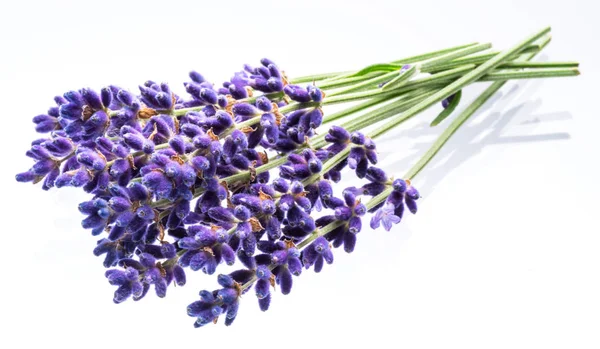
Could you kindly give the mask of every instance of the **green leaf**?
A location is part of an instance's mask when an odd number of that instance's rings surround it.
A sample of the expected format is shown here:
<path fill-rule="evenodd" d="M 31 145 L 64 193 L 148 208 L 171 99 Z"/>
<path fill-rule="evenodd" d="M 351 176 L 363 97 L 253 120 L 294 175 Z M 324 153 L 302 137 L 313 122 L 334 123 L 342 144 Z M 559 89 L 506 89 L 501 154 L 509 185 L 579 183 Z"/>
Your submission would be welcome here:
<path fill-rule="evenodd" d="M 454 94 L 454 97 L 450 103 L 430 124 L 432 127 L 437 125 L 443 121 L 446 118 L 455 110 L 459 103 L 461 98 L 462 92 L 462 90 L 459 90 L 458 92 Z"/>
<path fill-rule="evenodd" d="M 355 77 L 365 75 L 372 72 L 382 71 L 387 72 L 398 70 L 403 66 L 400 64 L 393 64 L 383 63 L 381 64 L 376 64 L 370 65 L 362 69 L 355 73 L 354 73 L 344 77 L 346 78 L 351 77 Z"/>

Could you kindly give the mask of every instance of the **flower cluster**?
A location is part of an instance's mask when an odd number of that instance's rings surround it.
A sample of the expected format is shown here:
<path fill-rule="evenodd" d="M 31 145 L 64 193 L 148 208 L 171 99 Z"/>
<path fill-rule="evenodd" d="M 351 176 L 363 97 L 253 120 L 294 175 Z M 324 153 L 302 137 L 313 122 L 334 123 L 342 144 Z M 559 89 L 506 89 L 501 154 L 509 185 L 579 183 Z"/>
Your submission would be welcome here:
<path fill-rule="evenodd" d="M 212 275 L 223 264 L 241 266 L 235 272 L 217 275 L 220 289 L 200 292 L 200 299 L 188 305 L 188 314 L 196 319 L 195 326 L 203 326 L 223 315 L 227 326 L 237 317 L 241 295 L 253 289 L 263 312 L 270 307 L 272 287 L 278 285 L 283 295 L 291 292 L 293 279 L 310 267 L 319 272 L 334 259 L 332 249 L 342 246 L 347 253 L 354 250 L 366 213 L 375 212 L 370 222 L 372 229 L 382 225 L 388 230 L 401 219 L 405 208 L 414 213 L 419 195 L 409 182 L 390 178 L 382 169 L 375 167 L 377 156 L 374 140 L 359 132 L 351 132 L 339 126 L 331 126 L 325 136 L 326 146 L 315 150 L 311 143 L 323 121 L 321 105 L 325 95 L 318 87 L 293 85 L 272 61 L 264 58 L 258 67 L 247 66 L 221 86 L 215 86 L 198 73 L 190 73 L 190 81 L 184 84 L 188 97 L 176 95 L 167 84 L 147 81 L 134 93 L 116 86 L 108 86 L 98 92 L 88 88 L 68 92 L 55 98 L 56 106 L 33 118 L 37 131 L 46 135 L 33 142 L 27 154 L 36 161 L 29 170 L 15 176 L 19 182 L 43 182 L 42 188 L 80 187 L 92 197 L 78 206 L 84 217 L 81 226 L 100 238 L 93 254 L 103 257 L 109 284 L 117 286 L 113 302 L 120 303 L 128 299 L 141 300 L 152 287 L 157 296 L 164 297 L 172 284 L 183 286 L 186 281 L 186 269 Z M 346 188 L 340 196 L 334 195 L 332 182 L 339 182 L 346 166 L 359 178 L 366 179 L 364 186 Z M 370 207 L 362 202 L 364 196 L 377 196 L 387 191 L 391 193 L 381 204 Z M 276 173 L 268 162 L 284 157 Z M 317 218 L 316 211 L 327 210 Z"/>

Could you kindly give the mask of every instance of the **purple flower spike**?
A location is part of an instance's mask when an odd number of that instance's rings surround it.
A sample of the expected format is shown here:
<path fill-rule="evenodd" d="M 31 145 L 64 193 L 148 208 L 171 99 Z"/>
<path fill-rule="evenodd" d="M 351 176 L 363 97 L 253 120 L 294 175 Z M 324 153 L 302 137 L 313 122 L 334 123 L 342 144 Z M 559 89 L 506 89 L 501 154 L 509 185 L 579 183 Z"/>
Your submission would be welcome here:
<path fill-rule="evenodd" d="M 55 105 L 33 118 L 34 128 L 45 137 L 33 141 L 26 153 L 34 162 L 28 170 L 17 174 L 16 181 L 39 183 L 44 190 L 66 186 L 80 187 L 91 196 L 77 207 L 82 214 L 81 225 L 99 238 L 93 254 L 102 257 L 109 283 L 115 286 L 114 303 L 120 303 L 129 299 L 140 300 L 150 292 L 165 298 L 169 287 L 186 285 L 186 269 L 217 276 L 218 289 L 200 291 L 199 298 L 186 308 L 198 328 L 219 320 L 230 326 L 237 316 L 243 293 L 255 293 L 262 312 L 269 308 L 275 292 L 289 295 L 296 278 L 307 268 L 319 272 L 334 260 L 332 248 L 342 247 L 347 252 L 353 252 L 367 212 L 362 196 L 375 196 L 393 189 L 385 201 L 371 207 L 373 229 L 382 225 L 388 230 L 401 220 L 405 210 L 416 213 L 419 194 L 409 181 L 391 180 L 382 169 L 372 167 L 377 161 L 376 144 L 366 135 L 333 125 L 326 133 L 318 130 L 324 119 L 321 105 L 326 95 L 315 85 L 289 85 L 287 76 L 270 60 L 263 58 L 257 66 L 247 65 L 221 85 L 215 86 L 197 72 L 190 72 L 183 97 L 179 96 L 166 84 L 148 80 L 139 87 L 139 93 L 133 93 L 111 84 L 97 92 L 88 88 L 73 90 L 55 98 Z M 355 178 L 367 178 L 361 184 L 342 190 L 335 187 L 346 167 L 350 167 Z M 219 274 L 224 264 L 242 266 L 229 274 Z M 338 154 L 349 154 L 332 166 L 328 161 Z"/>
<path fill-rule="evenodd" d="M 392 184 L 394 191 L 401 192 L 399 193 L 403 193 L 406 191 L 407 187 L 407 182 L 402 179 L 395 179 Z"/>
<path fill-rule="evenodd" d="M 297 85 L 286 85 L 283 89 L 284 93 L 288 96 L 293 100 L 299 102 L 308 102 L 312 100 L 307 89 Z"/>
<path fill-rule="evenodd" d="M 323 98 L 324 94 L 323 93 L 318 87 L 314 86 L 308 86 L 307 90 L 311 98 L 314 102 L 321 102 Z"/>

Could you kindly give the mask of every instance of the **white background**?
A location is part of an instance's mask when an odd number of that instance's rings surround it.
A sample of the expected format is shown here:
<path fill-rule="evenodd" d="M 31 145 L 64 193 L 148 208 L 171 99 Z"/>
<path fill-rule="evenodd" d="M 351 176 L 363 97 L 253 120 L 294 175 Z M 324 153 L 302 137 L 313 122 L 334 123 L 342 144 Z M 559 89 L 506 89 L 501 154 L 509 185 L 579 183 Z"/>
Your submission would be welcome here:
<path fill-rule="evenodd" d="M 2 105 L 2 189 L 2 267 L 0 295 L 0 348 L 145 348 L 186 347 L 303 348 L 375 346 L 413 348 L 459 347 L 464 348 L 600 348 L 600 252 L 598 159 L 600 32 L 595 1 L 377 1 L 360 2 L 344 1 L 66 1 L 3 1 L 0 7 L 0 98 Z M 582 75 L 576 78 L 511 83 L 461 130 L 415 183 L 424 195 L 419 212 L 389 232 L 364 230 L 360 235 L 356 251 L 351 256 L 337 250 L 335 265 L 325 267 L 321 274 L 304 273 L 289 296 L 276 295 L 269 312 L 261 313 L 252 294 L 245 297 L 239 317 L 231 328 L 220 325 L 195 330 L 184 311 L 200 289 L 216 287 L 215 278 L 192 272 L 185 288 L 170 289 L 165 300 L 150 295 L 140 303 L 112 304 L 113 288 L 105 281 L 101 260 L 90 253 L 96 240 L 80 227 L 76 205 L 86 197 L 77 190 L 42 192 L 39 187 L 14 182 L 14 174 L 28 169 L 32 162 L 23 155 L 35 135 L 30 117 L 45 111 L 56 94 L 86 86 L 98 88 L 110 83 L 133 89 L 147 79 L 170 82 L 180 93 L 188 71 L 194 68 L 216 82 L 222 82 L 246 62 L 256 64 L 263 55 L 272 58 L 291 76 L 359 68 L 364 65 L 474 41 L 491 41 L 498 48 L 508 47 L 546 25 L 553 25 L 553 41 L 540 59 L 581 61 Z M 425 151 L 443 127 L 426 128 L 438 107 L 380 142 L 382 165 L 400 176 Z M 483 84 L 463 91 L 464 100 L 474 97 Z"/>

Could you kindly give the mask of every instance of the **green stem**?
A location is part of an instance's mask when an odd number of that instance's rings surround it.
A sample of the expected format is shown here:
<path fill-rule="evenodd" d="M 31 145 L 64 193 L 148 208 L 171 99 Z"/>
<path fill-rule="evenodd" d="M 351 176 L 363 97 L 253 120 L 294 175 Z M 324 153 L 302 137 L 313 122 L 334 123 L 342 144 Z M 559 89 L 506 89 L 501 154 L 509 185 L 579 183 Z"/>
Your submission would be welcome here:
<path fill-rule="evenodd" d="M 351 77 L 329 81 L 323 81 L 319 83 L 314 84 L 320 88 L 320 89 L 325 90 L 342 87 L 348 85 L 352 85 L 358 82 L 369 81 L 378 77 L 380 77 L 385 74 L 385 72 L 376 71 L 360 76 Z M 368 85 L 372 83 L 367 83 Z"/>
<path fill-rule="evenodd" d="M 468 65 L 466 66 L 460 67 L 435 74 L 419 79 L 409 81 L 400 88 L 386 91 L 383 91 L 379 88 L 371 90 L 358 92 L 336 96 L 328 96 L 323 101 L 323 105 L 341 103 L 371 98 L 375 97 L 392 96 L 418 88 L 426 87 L 429 85 L 433 85 L 450 80 L 450 79 L 458 77 L 471 70 L 476 66 L 472 65 Z"/>
<path fill-rule="evenodd" d="M 402 99 L 393 102 L 381 108 L 377 109 L 339 125 L 351 133 L 376 123 L 403 111 L 407 108 L 417 103 L 430 94 L 423 90 L 418 90 L 413 93 L 402 96 Z M 287 161 L 287 155 L 283 155 L 272 159 L 267 163 L 256 168 L 257 175 L 282 165 Z M 320 149 L 328 143 L 324 141 L 326 133 L 323 133 L 311 139 L 310 148 L 315 149 Z M 247 177 L 249 173 L 241 173 L 231 177 L 231 181 L 237 181 Z M 298 152 L 306 147 L 302 147 L 297 150 Z M 228 181 L 229 177 L 224 180 Z"/>
<path fill-rule="evenodd" d="M 468 47 L 455 51 L 447 53 L 438 57 L 432 58 L 423 62 L 418 64 L 423 72 L 424 71 L 446 63 L 446 62 L 472 54 L 486 50 L 492 47 L 492 45 L 488 43 L 486 44 L 480 44 Z"/>
<path fill-rule="evenodd" d="M 507 68 L 576 68 L 580 66 L 578 62 L 530 62 L 512 61 L 514 62 L 509 62 L 501 64 L 498 68 L 504 69 Z"/>
<path fill-rule="evenodd" d="M 341 151 L 329 159 L 323 164 L 321 172 L 312 175 L 302 181 L 302 184 L 305 186 L 314 182 L 321 178 L 322 174 L 329 172 L 333 168 L 344 160 L 349 154 L 352 147 L 348 145 Z"/>
<path fill-rule="evenodd" d="M 501 71 L 489 73 L 482 77 L 479 81 L 490 81 L 522 79 L 544 78 L 553 77 L 561 77 L 576 76 L 580 74 L 577 68 L 557 68 L 555 69 L 540 69 L 521 71 Z"/>
<path fill-rule="evenodd" d="M 447 140 L 465 120 L 499 89 L 505 82 L 496 82 L 477 99 L 464 113 L 462 123 L 459 116 L 455 122 L 457 127 L 453 130 L 451 129 L 446 131 L 450 134 L 446 139 Z M 316 230 L 306 239 L 299 243 L 296 247 L 301 250 L 317 238 L 324 235 L 345 224 L 345 222 L 337 220 L 322 228 Z M 393 189 L 390 185 L 383 192 L 369 200 L 365 205 L 368 211 L 370 210 L 387 199 Z M 411 171 L 409 171 L 405 178 L 413 178 L 415 175 L 411 175 Z M 429 160 L 438 152 L 436 151 L 429 157 Z M 437 149 L 438 151 L 445 142 L 442 142 Z M 542 49 L 545 46 L 546 40 L 541 45 Z M 245 288 L 249 287 L 250 283 L 244 285 Z M 425 166 L 426 162 L 421 167 Z M 465 118 L 464 115 L 468 115 Z"/>
<path fill-rule="evenodd" d="M 339 72 L 335 73 L 329 73 L 319 74 L 304 76 L 296 78 L 290 80 L 290 83 L 294 84 L 298 84 L 308 82 L 313 82 L 327 79 L 335 77 L 342 74 L 346 74 L 348 72 Z"/>
<path fill-rule="evenodd" d="M 399 114 L 419 103 L 426 98 L 434 94 L 438 89 L 426 90 L 428 91 L 419 90 L 421 93 L 413 98 L 409 99 L 404 99 L 394 106 L 390 104 L 379 109 L 377 113 L 361 118 L 354 119 L 344 126 L 344 128 L 351 132 L 362 130 L 374 124 Z M 319 145 L 321 144 L 316 144 L 315 147 Z"/>
<path fill-rule="evenodd" d="M 482 51 L 491 48 L 491 44 L 478 44 L 447 53 L 431 58 L 430 59 L 418 64 L 422 68 L 427 68 L 434 67 L 448 61 L 474 53 Z M 337 90 L 329 94 L 329 96 L 334 96 L 363 89 L 366 87 L 375 86 L 378 84 L 394 79 L 398 75 L 398 71 L 396 70 L 372 78 L 350 86 L 343 89 Z"/>
<path fill-rule="evenodd" d="M 442 50 L 434 51 L 427 53 L 413 56 L 394 61 L 390 62 L 396 64 L 403 64 L 424 61 L 431 58 L 454 51 L 462 49 L 468 47 L 473 46 L 479 44 L 476 42 L 472 43 L 448 48 Z"/>
<path fill-rule="evenodd" d="M 380 121 L 388 117 L 395 115 L 408 107 L 413 105 L 430 94 L 420 90 L 409 95 L 403 96 L 404 98 L 372 111 L 360 117 L 360 122 L 355 119 L 351 120 L 341 125 L 350 132 L 352 132 Z M 267 163 L 256 168 L 256 174 L 262 173 L 283 165 L 287 160 L 287 156 L 281 156 L 271 160 Z M 250 171 L 244 171 L 237 174 L 222 179 L 229 184 L 240 183 L 249 179 Z M 325 133 L 316 137 L 311 140 L 311 148 L 319 149 L 327 144 L 324 140 Z M 326 172 L 324 169 L 322 173 Z"/>
<path fill-rule="evenodd" d="M 522 44 L 495 57 L 478 68 L 469 72 L 464 76 L 448 86 L 430 95 L 410 108 L 406 113 L 400 115 L 382 128 L 371 134 L 373 138 L 382 133 L 382 130 L 391 124 L 396 125 L 417 114 L 415 111 L 421 111 L 436 102 L 430 102 L 434 100 L 438 101 L 446 97 L 439 97 L 455 89 L 460 89 L 463 85 L 480 77 L 488 71 L 501 63 L 508 56 L 519 52 L 519 48 L 523 45 L 546 33 L 549 29 L 541 33 L 527 40 Z M 286 158 L 282 157 L 256 169 L 258 174 L 285 163 Z M 248 181 L 250 173 L 246 171 L 224 179 L 229 183 L 234 183 L 237 181 Z M 345 154 L 339 154 L 339 159 L 336 158 L 327 162 L 327 166 L 334 166 L 337 161 L 344 158 Z M 170 202 L 160 202 L 166 200 L 162 200 L 155 203 L 154 207 L 160 207 Z M 288 106 L 290 110 L 296 110 L 302 106 L 299 104 Z M 355 126 L 362 126 L 362 123 L 356 123 Z M 555 70 L 552 74 L 557 74 Z M 442 75 L 445 73 L 435 74 Z M 379 114 L 384 116 L 384 113 Z"/>
<path fill-rule="evenodd" d="M 412 99 L 403 99 L 390 104 L 362 116 L 358 119 L 354 119 L 343 125 L 347 130 L 351 132 L 362 129 L 404 111 L 406 111 L 406 114 L 400 115 L 389 123 L 383 126 L 390 129 L 405 121 L 418 114 L 422 109 L 414 113 L 416 107 L 422 108 L 422 104 L 440 94 L 441 89 L 434 92 L 423 92 L 423 96 Z M 484 76 L 480 81 L 486 81 L 503 80 L 504 83 L 507 79 L 529 78 L 557 76 L 571 76 L 579 74 L 576 70 L 570 69 L 556 69 L 551 72 L 543 72 L 539 73 L 531 72 L 495 73 Z M 282 165 L 288 160 L 285 156 L 272 160 L 266 164 L 256 168 L 256 173 L 259 174 Z M 230 184 L 247 180 L 251 174 L 247 171 L 223 179 Z M 318 149 L 325 145 L 323 134 L 314 138 L 311 144 L 313 148 Z M 381 128 L 374 131 L 370 136 L 374 138 L 386 132 Z M 394 123 L 393 127 L 389 127 L 390 123 Z M 439 102 L 442 98 L 429 105 Z M 256 123 L 259 120 L 255 120 L 252 124 Z M 408 106 L 411 109 L 405 110 Z"/>
<path fill-rule="evenodd" d="M 488 73 L 496 67 L 508 59 L 509 57 L 518 53 L 524 48 L 537 40 L 549 32 L 550 28 L 548 27 L 529 37 L 520 43 L 510 49 L 504 51 L 458 79 L 418 104 L 406 111 L 404 115 L 398 119 L 394 119 L 371 133 L 371 137 L 375 138 L 383 134 L 396 126 L 406 116 L 410 117 L 423 111 L 433 105 L 440 102 L 444 99 L 471 83 L 477 80 Z"/>
<path fill-rule="evenodd" d="M 359 90 L 363 89 L 367 87 L 372 87 L 392 79 L 398 75 L 398 71 L 393 71 L 365 80 L 357 84 L 354 84 L 345 88 L 336 90 L 328 94 L 329 98 L 330 97 L 338 95 L 346 94 L 350 92 Z"/>
<path fill-rule="evenodd" d="M 505 81 L 498 81 L 493 83 L 464 110 L 453 121 L 442 133 L 434 143 L 415 165 L 409 170 L 405 176 L 408 179 L 413 179 L 435 156 L 461 126 L 483 105 L 507 82 Z M 531 53 L 520 58 L 524 61 L 528 61 L 534 58 L 537 53 Z M 551 38 L 548 37 L 540 41 L 541 48 L 544 48 L 549 42 Z"/>
<path fill-rule="evenodd" d="M 366 67 L 356 72 L 346 72 L 334 74 L 338 75 L 329 79 L 330 81 L 348 78 L 354 76 L 375 72 L 380 71 L 381 67 L 385 66 L 396 65 L 396 69 L 390 69 L 393 70 L 400 69 L 403 65 L 409 63 L 413 63 L 423 61 L 454 51 L 473 46 L 479 43 L 469 43 L 471 44 L 462 45 L 448 48 L 414 56 L 406 57 L 402 59 L 394 61 L 389 64 L 373 64 Z M 389 71 L 386 66 L 382 71 Z"/>
<path fill-rule="evenodd" d="M 428 72 L 434 72 L 449 69 L 467 64 L 474 64 L 478 65 L 488 60 L 502 52 L 500 51 L 494 51 L 483 54 L 474 55 L 460 58 L 434 66 L 422 70 Z M 510 58 L 513 59 L 518 58 L 519 55 L 526 53 L 536 53 L 540 51 L 540 47 L 537 45 L 530 45 L 522 50 L 519 54 Z"/>
<path fill-rule="evenodd" d="M 353 119 L 346 122 L 341 126 L 345 128 L 348 127 L 352 127 L 351 125 L 357 122 L 370 120 L 376 115 L 372 113 L 377 113 L 381 112 L 381 108 L 389 109 L 391 105 L 391 108 L 401 107 L 407 100 L 417 98 L 432 88 L 424 88 L 406 92 L 407 93 L 397 96 L 389 96 L 371 99 L 364 103 L 359 104 L 354 108 L 342 110 L 342 112 L 347 112 L 357 113 L 366 109 L 374 105 L 381 105 L 382 107 L 367 113 L 360 115 Z M 338 116 L 338 114 L 351 114 L 349 113 L 340 113 L 335 114 L 337 120 L 345 116 L 345 115 Z M 328 118 L 323 118 L 323 124 L 333 121 Z M 315 140 L 324 137 L 324 135 L 318 135 L 311 140 Z"/>
<path fill-rule="evenodd" d="M 413 99 L 405 100 L 404 99 L 398 102 L 392 103 L 367 114 L 368 116 L 357 121 L 359 122 L 351 123 L 357 119 L 351 121 L 346 125 L 342 126 L 349 132 L 353 132 L 373 124 L 388 117 L 399 114 L 405 109 L 416 104 L 421 100 L 434 93 L 433 91 L 428 93 L 424 93 L 424 96 L 418 96 Z M 312 183 L 321 178 L 322 174 L 326 173 L 347 158 L 351 150 L 352 146 L 348 145 L 341 151 L 323 163 L 322 169 L 320 173 L 314 174 L 302 181 L 302 184 L 305 186 Z M 326 144 L 323 139 L 312 146 L 317 149 L 322 147 Z M 399 123 L 409 120 L 410 116 L 400 119 L 402 119 Z"/>
<path fill-rule="evenodd" d="M 418 88 L 431 86 L 452 80 L 458 77 L 466 76 L 469 73 L 476 70 L 476 65 L 470 64 L 448 70 L 442 71 L 423 78 L 409 81 L 397 89 L 387 90 L 383 90 L 379 88 L 363 91 L 339 95 L 330 95 L 325 98 L 322 103 L 324 105 L 342 103 L 378 97 L 393 96 Z M 557 68 L 555 69 L 533 69 L 525 71 L 521 70 L 508 71 L 504 70 L 500 71 L 493 71 L 480 78 L 478 81 L 494 81 L 499 80 L 556 77 L 574 76 L 579 74 L 576 68 Z"/>
<path fill-rule="evenodd" d="M 463 72 L 472 68 L 472 66 L 468 66 L 439 73 L 426 78 L 411 81 L 398 90 L 392 90 L 383 92 L 367 93 L 362 92 L 349 95 L 343 95 L 338 98 L 331 98 L 323 101 L 322 105 L 341 103 L 349 101 L 365 99 L 371 97 L 377 97 L 377 98 L 356 106 L 332 115 L 335 118 L 326 118 L 326 122 L 330 122 L 337 119 L 399 96 L 403 92 L 408 92 L 417 88 L 435 86 L 434 84 L 449 80 L 459 72 Z M 524 71 L 500 71 L 487 74 L 480 78 L 477 82 L 496 81 L 557 77 L 563 77 L 576 76 L 580 74 L 579 70 L 575 68 L 558 68 L 554 69 L 540 69 Z M 260 122 L 260 116 L 256 117 L 240 123 L 221 134 L 220 137 L 225 137 L 235 130 L 253 126 Z M 316 102 L 310 102 L 308 103 L 294 103 L 282 108 L 281 111 L 285 113 L 295 110 L 306 108 L 312 108 L 321 105 Z M 155 149 L 164 149 L 170 146 L 167 143 L 156 145 Z M 131 154 L 136 157 L 144 154 L 141 150 Z M 106 163 L 109 168 L 115 160 Z"/>
<path fill-rule="evenodd" d="M 419 73 L 419 69 L 417 65 L 412 65 L 407 70 L 403 71 L 401 70 L 396 77 L 389 81 L 384 84 L 381 88 L 382 91 L 384 91 L 396 89 L 406 85 L 411 78 Z"/>
<path fill-rule="evenodd" d="M 432 94 L 436 89 L 420 89 L 408 94 L 401 96 L 401 98 L 387 104 L 383 104 L 381 107 L 363 114 L 344 123 L 340 126 L 350 132 L 358 131 L 398 114 L 408 109 Z M 311 147 L 315 149 L 320 149 L 328 143 L 324 140 L 326 133 L 323 133 L 311 139 Z"/>
<path fill-rule="evenodd" d="M 326 124 L 345 117 L 361 111 L 378 104 L 396 98 L 393 96 L 385 96 L 383 97 L 379 97 L 368 100 L 362 103 L 356 105 L 331 114 L 326 115 L 323 119 L 322 124 Z"/>
<path fill-rule="evenodd" d="M 341 226 L 345 224 L 346 224 L 346 222 L 337 220 L 331 223 L 324 227 L 313 232 L 313 234 L 306 239 L 300 242 L 296 247 L 296 248 L 300 250 L 307 246 L 318 237 L 323 236 Z"/>

